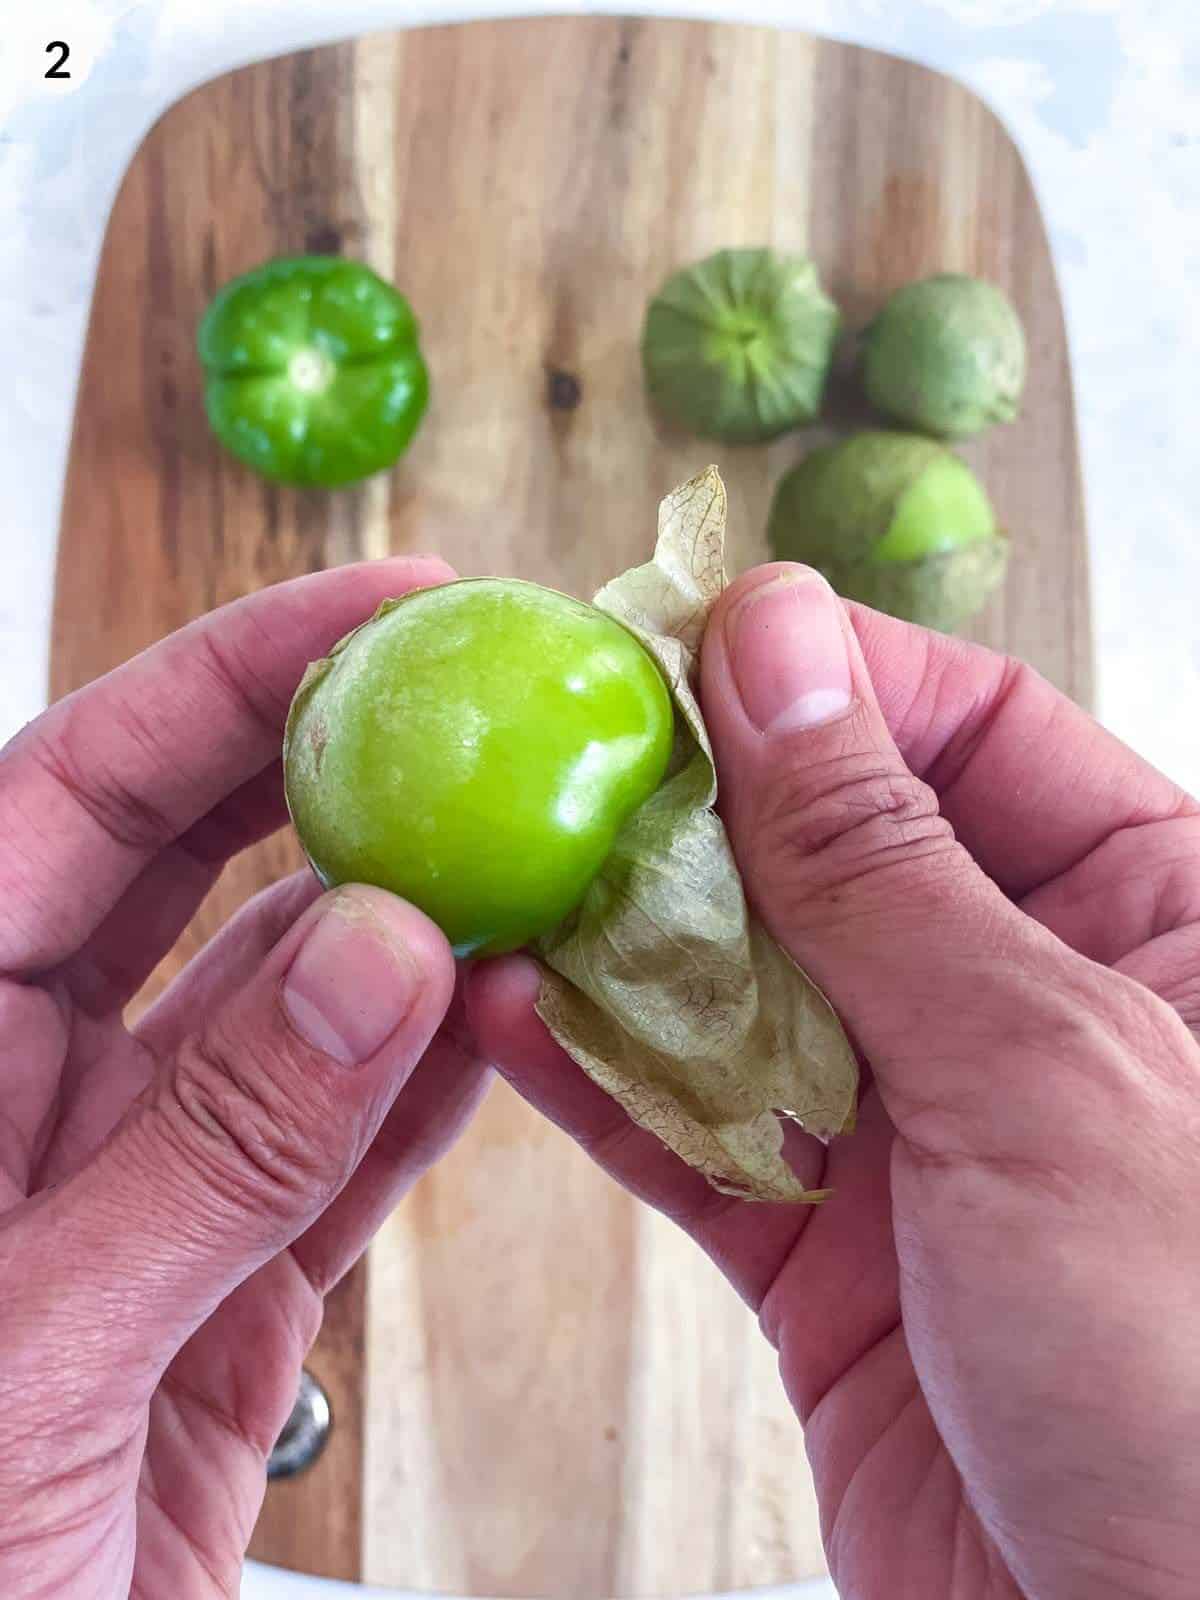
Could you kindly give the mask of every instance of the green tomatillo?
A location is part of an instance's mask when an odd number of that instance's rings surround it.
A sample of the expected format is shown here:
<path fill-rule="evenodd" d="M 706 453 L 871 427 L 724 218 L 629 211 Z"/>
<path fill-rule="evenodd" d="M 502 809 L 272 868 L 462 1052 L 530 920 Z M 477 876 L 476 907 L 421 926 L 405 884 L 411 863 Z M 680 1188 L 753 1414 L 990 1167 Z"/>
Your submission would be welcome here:
<path fill-rule="evenodd" d="M 818 569 L 841 594 L 903 619 L 951 632 L 977 612 L 1004 576 L 1009 543 L 998 530 L 993 509 L 981 484 L 964 462 L 936 441 L 910 433 L 868 432 L 835 446 L 814 450 L 778 484 L 769 519 L 768 539 L 777 558 L 804 562 Z"/>
<path fill-rule="evenodd" d="M 338 487 L 392 466 L 412 439 L 426 408 L 429 386 L 413 313 L 405 298 L 364 264 L 335 257 L 309 256 L 276 259 L 226 284 L 210 305 L 199 328 L 198 347 L 206 378 L 205 401 L 210 424 L 222 443 L 238 458 L 269 479 L 300 486 Z"/>
<path fill-rule="evenodd" d="M 838 309 L 822 291 L 814 264 L 804 257 L 777 254 L 769 249 L 725 249 L 670 277 L 649 305 L 643 333 L 643 365 L 649 395 L 662 412 L 699 435 L 739 444 L 766 440 L 814 419 L 819 409 L 839 323 Z"/>
<path fill-rule="evenodd" d="M 1020 319 L 1006 296 L 992 284 L 962 274 L 942 274 L 904 286 L 893 294 L 865 334 L 864 381 L 869 400 L 878 410 L 918 430 L 938 437 L 961 438 L 976 434 L 992 424 L 1012 421 L 1017 415 L 1025 381 L 1026 343 Z"/>
<path fill-rule="evenodd" d="M 289 713 L 284 750 L 287 801 L 302 843 L 322 883 L 365 882 L 391 890 L 416 904 L 438 923 L 460 956 L 510 951 L 557 926 L 574 909 L 601 868 L 623 822 L 657 789 L 667 767 L 675 731 L 672 699 L 658 667 L 632 632 L 607 614 L 555 591 L 515 580 L 473 579 L 421 591 L 391 602 L 307 671 Z"/>

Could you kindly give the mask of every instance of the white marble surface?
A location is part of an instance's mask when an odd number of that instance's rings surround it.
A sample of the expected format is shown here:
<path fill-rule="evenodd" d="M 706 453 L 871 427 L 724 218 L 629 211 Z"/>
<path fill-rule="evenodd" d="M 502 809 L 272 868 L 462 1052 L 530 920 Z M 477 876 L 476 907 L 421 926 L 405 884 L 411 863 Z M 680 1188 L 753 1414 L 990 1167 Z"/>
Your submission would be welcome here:
<path fill-rule="evenodd" d="M 0 554 L 0 736 L 7 735 L 44 704 L 48 618 L 58 511 L 87 306 L 105 217 L 124 167 L 150 122 L 187 87 L 250 59 L 386 25 L 517 11 L 611 9 L 733 17 L 803 27 L 913 56 L 971 83 L 1004 117 L 1026 153 L 1042 198 L 1062 277 L 1076 373 L 1091 528 L 1101 716 L 1111 728 L 1196 793 L 1200 790 L 1200 637 L 1195 618 L 1200 588 L 1200 457 L 1193 414 L 1200 363 L 1200 9 L 1195 0 L 656 0 L 593 7 L 519 0 L 45 0 L 6 7 L 0 44 L 0 348 L 8 367 L 0 398 L 0 470 L 8 505 Z M 245 1592 L 267 1596 L 317 1593 L 294 1579 L 251 1573 Z M 70 81 L 45 81 L 50 39 L 70 42 Z"/>

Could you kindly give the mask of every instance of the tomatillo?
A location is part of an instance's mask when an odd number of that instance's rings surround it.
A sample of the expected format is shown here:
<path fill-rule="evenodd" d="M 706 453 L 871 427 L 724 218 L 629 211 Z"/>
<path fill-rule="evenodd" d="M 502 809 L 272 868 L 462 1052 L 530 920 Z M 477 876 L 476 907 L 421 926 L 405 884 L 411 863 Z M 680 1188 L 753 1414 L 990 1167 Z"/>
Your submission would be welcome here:
<path fill-rule="evenodd" d="M 511 951 L 555 927 L 578 904 L 608 856 L 622 823 L 659 787 L 673 746 L 674 712 L 668 688 L 654 660 L 630 630 L 594 607 L 525 581 L 474 578 L 424 590 L 391 602 L 307 671 L 292 704 L 283 748 L 288 806 L 307 855 L 325 886 L 354 881 L 385 887 L 419 906 L 442 928 L 459 956 Z"/>
<path fill-rule="evenodd" d="M 641 353 L 648 393 L 661 411 L 698 434 L 738 444 L 764 441 L 813 420 L 818 413 L 840 321 L 837 307 L 823 292 L 814 263 L 804 257 L 778 254 L 769 249 L 726 249 L 669 277 L 647 308 Z"/>
<path fill-rule="evenodd" d="M 896 290 L 864 335 L 864 379 L 868 397 L 877 409 L 904 424 L 937 437 L 966 438 L 993 424 L 1011 422 L 1017 416 L 1026 377 L 1027 355 L 1023 326 L 1013 305 L 996 285 L 961 274 L 939 274 Z"/>
<path fill-rule="evenodd" d="M 234 455 L 268 479 L 299 486 L 338 487 L 392 466 L 412 439 L 428 404 L 429 378 L 418 347 L 418 326 L 406 298 L 364 264 L 335 257 L 306 256 L 274 260 L 228 283 L 212 301 L 198 329 L 198 351 L 206 374 L 205 405 L 213 432 Z"/>
<path fill-rule="evenodd" d="M 897 617 L 950 632 L 974 616 L 1003 578 L 1010 548 L 982 484 L 964 462 L 945 447 L 923 436 L 890 432 L 868 432 L 811 453 L 779 482 L 770 513 L 767 538 L 777 559 L 805 562 L 819 569 L 839 593 Z"/>

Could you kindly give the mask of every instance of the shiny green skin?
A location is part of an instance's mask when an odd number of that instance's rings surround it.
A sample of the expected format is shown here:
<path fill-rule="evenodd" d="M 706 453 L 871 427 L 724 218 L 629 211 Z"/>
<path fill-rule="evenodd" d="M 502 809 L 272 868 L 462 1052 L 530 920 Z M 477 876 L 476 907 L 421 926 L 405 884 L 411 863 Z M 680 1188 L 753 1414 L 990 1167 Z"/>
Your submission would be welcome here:
<path fill-rule="evenodd" d="M 661 783 L 673 743 L 673 702 L 655 662 L 632 633 L 598 610 L 554 591 L 512 580 L 478 579 L 425 590 L 391 603 L 307 673 L 290 711 L 284 750 L 287 799 L 301 841 L 322 883 L 366 882 L 391 890 L 419 906 L 443 929 L 458 955 L 493 955 L 518 948 L 559 924 L 577 905 L 609 854 L 621 824 Z"/>
<path fill-rule="evenodd" d="M 205 404 L 212 429 L 234 455 L 268 479 L 297 486 L 338 487 L 392 466 L 413 438 L 428 402 L 428 375 L 418 347 L 418 327 L 406 299 L 363 264 L 334 257 L 312 256 L 276 259 L 227 284 L 213 300 L 200 324 L 197 346 L 206 377 Z"/>
<path fill-rule="evenodd" d="M 900 618 L 951 632 L 978 611 L 1004 575 L 1009 550 L 983 487 L 965 463 L 939 443 L 919 435 L 869 431 L 836 446 L 815 450 L 777 486 L 768 524 L 768 538 L 776 558 L 803 562 L 821 571 L 839 593 Z"/>
<path fill-rule="evenodd" d="M 696 434 L 735 443 L 761 442 L 814 419 L 819 409 L 839 324 L 838 309 L 822 291 L 813 262 L 803 257 L 778 255 L 769 249 L 722 250 L 670 278 L 651 302 L 644 325 L 642 351 L 647 390 L 658 409 Z"/>
<path fill-rule="evenodd" d="M 1019 316 L 1003 293 L 992 284 L 963 275 L 943 274 L 905 286 L 892 295 L 865 335 L 863 379 L 870 402 L 882 413 L 932 436 L 951 439 L 969 437 L 996 423 L 1012 422 L 1018 412 L 1026 375 L 1026 342 Z"/>

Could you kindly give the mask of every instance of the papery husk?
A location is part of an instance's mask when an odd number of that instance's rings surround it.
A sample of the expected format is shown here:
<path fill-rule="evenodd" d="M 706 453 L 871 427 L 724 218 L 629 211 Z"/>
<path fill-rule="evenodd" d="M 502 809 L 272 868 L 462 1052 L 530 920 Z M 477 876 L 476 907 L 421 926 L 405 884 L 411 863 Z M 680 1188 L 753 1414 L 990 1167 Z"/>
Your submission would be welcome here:
<path fill-rule="evenodd" d="M 997 423 L 1011 423 L 1017 416 L 1026 379 L 1027 353 L 1024 331 L 1016 311 L 1002 291 L 993 284 L 961 274 L 940 274 L 897 289 L 866 331 L 864 339 L 864 384 L 872 406 L 903 424 L 940 438 L 965 439 Z"/>
<path fill-rule="evenodd" d="M 840 323 L 838 308 L 822 289 L 815 264 L 810 259 L 763 248 L 724 249 L 671 275 L 648 306 L 642 341 L 643 370 L 649 394 L 660 411 L 697 434 L 735 444 L 762 442 L 813 420 L 819 412 Z"/>
<path fill-rule="evenodd" d="M 805 1190 L 784 1157 L 782 1115 L 824 1141 L 853 1128 L 859 1076 L 853 1051 L 827 999 L 750 915 L 728 837 L 714 807 L 718 787 L 710 746 L 696 695 L 698 652 L 709 610 L 726 583 L 723 564 L 726 498 L 720 475 L 711 467 L 662 501 L 654 558 L 603 587 L 593 603 L 632 629 L 658 662 L 671 689 L 677 713 L 674 755 L 662 786 L 624 825 L 604 868 L 575 914 L 537 946 L 546 969 L 537 1009 L 558 1042 L 628 1113 L 722 1191 L 764 1201 L 814 1202 L 826 1192 Z"/>
<path fill-rule="evenodd" d="M 998 532 L 990 538 L 965 547 L 909 562 L 893 563 L 862 562 L 856 566 L 831 564 L 819 568 L 839 594 L 905 621 L 952 634 L 977 613 L 1004 578 L 1010 551 L 1009 539 Z"/>

